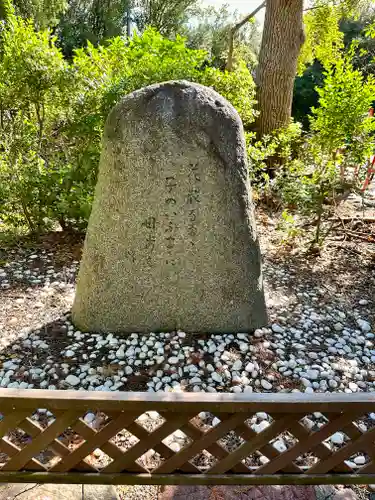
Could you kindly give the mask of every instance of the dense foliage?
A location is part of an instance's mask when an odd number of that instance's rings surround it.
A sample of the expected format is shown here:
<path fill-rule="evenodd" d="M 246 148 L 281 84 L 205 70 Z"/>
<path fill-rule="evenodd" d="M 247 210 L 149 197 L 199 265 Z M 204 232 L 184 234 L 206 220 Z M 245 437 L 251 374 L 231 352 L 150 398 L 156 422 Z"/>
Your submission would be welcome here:
<path fill-rule="evenodd" d="M 75 48 L 86 47 L 87 42 L 97 45 L 113 37 L 122 35 L 125 30 L 125 26 L 127 22 L 127 13 L 130 6 L 130 0 L 69 0 L 69 4 L 55 29 L 58 37 L 58 44 L 62 49 L 65 57 L 72 58 Z"/>
<path fill-rule="evenodd" d="M 132 18 L 138 29 L 142 31 L 151 26 L 164 36 L 169 36 L 181 33 L 183 24 L 188 20 L 190 9 L 196 6 L 197 0 L 133 0 Z"/>
<path fill-rule="evenodd" d="M 369 160 L 374 151 L 375 120 L 368 113 L 375 95 L 375 78 L 371 76 L 366 77 L 352 66 L 354 49 L 345 54 L 340 53 L 334 64 L 328 64 L 324 76 L 324 85 L 316 89 L 319 97 L 319 106 L 312 109 L 310 120 L 311 132 L 303 137 L 299 126 L 294 124 L 270 137 L 265 137 L 260 143 L 249 146 L 249 154 L 257 164 L 256 181 L 261 180 L 263 195 L 279 202 L 279 206 L 283 208 L 284 227 L 294 236 L 298 235 L 293 214 L 298 214 L 308 218 L 315 229 L 313 244 L 320 244 L 328 232 L 322 232 L 323 221 L 329 218 L 339 204 L 348 194 L 361 188 Z M 270 179 L 265 161 L 278 150 L 280 166 L 275 171 L 275 177 Z M 302 224 L 306 227 L 306 221 Z"/>
<path fill-rule="evenodd" d="M 196 1 L 182 0 L 174 4 L 176 12 L 164 8 L 160 17 L 154 6 L 161 6 L 165 0 L 99 2 L 95 0 L 55 0 L 41 13 L 44 0 L 28 0 L 13 7 L 9 0 L 0 0 L 4 19 L 0 32 L 0 224 L 40 231 L 58 224 L 64 229 L 85 228 L 90 212 L 99 161 L 104 122 L 111 108 L 126 94 L 146 85 L 171 79 L 185 79 L 213 87 L 237 108 L 247 132 L 250 171 L 257 198 L 270 203 L 282 213 L 283 226 L 291 236 L 296 236 L 307 221 L 315 228 L 314 243 L 320 243 L 326 232 L 321 229 L 339 202 L 361 185 L 368 160 L 374 149 L 375 120 L 367 115 L 374 100 L 373 56 L 375 27 L 373 10 L 365 10 L 360 17 L 342 19 L 342 6 L 350 10 L 351 0 L 337 5 L 325 0 L 315 0 L 315 8 L 306 14 L 307 39 L 300 56 L 300 75 L 295 82 L 294 111 L 296 122 L 257 141 L 251 128 L 257 114 L 255 110 L 255 86 L 250 71 L 255 62 L 258 39 L 255 25 L 247 25 L 237 39 L 234 72 L 222 71 L 226 59 L 229 29 L 235 18 L 225 7 L 219 10 L 210 8 L 191 10 L 195 23 L 186 24 L 186 12 Z M 130 5 L 132 20 L 143 27 L 130 38 L 118 35 L 124 32 Z M 52 18 L 56 21 L 59 15 L 60 20 L 55 30 L 41 29 Z M 177 30 L 183 32 L 186 38 L 176 35 L 165 37 L 160 30 L 170 34 Z M 165 23 L 165 29 L 148 27 L 142 25 Z M 25 20 L 26 11 L 39 19 Z M 301 216 L 304 220 L 300 227 L 296 222 Z"/>
<path fill-rule="evenodd" d="M 225 68 L 228 57 L 230 34 L 231 29 L 235 22 L 239 20 L 240 16 L 235 12 L 230 11 L 228 4 L 224 4 L 219 9 L 212 6 L 204 7 L 200 6 L 191 11 L 191 17 L 188 24 L 184 28 L 184 34 L 187 38 L 188 47 L 207 50 L 215 66 Z M 234 60 L 244 61 L 249 68 L 254 68 L 257 62 L 256 56 L 259 51 L 260 41 L 260 34 L 258 24 L 252 18 L 252 22 L 248 22 L 239 32 L 235 38 L 234 53 Z"/>
<path fill-rule="evenodd" d="M 151 28 L 129 40 L 119 37 L 112 38 L 108 45 L 96 47 L 92 44 L 76 51 L 71 64 L 66 61 L 49 31 L 36 31 L 32 23 L 13 14 L 8 16 L 8 22 L 1 34 L 0 79 L 0 220 L 13 225 L 27 224 L 30 230 L 40 230 L 58 222 L 64 228 L 85 226 L 90 210 L 100 152 L 100 140 L 105 118 L 112 107 L 123 95 L 148 84 L 173 79 L 187 79 L 211 86 L 230 100 L 237 108 L 246 125 L 254 120 L 254 82 L 245 64 L 239 65 L 235 72 L 226 73 L 207 65 L 207 52 L 187 48 L 183 39 L 177 36 L 175 40 L 168 40 Z"/>
<path fill-rule="evenodd" d="M 55 26 L 58 22 L 61 16 L 68 8 L 68 0 L 13 0 L 12 5 L 15 11 L 15 13 L 24 19 L 32 19 L 34 24 L 37 29 L 45 29 L 51 26 Z M 10 0 L 0 0 L 0 19 L 6 19 L 7 13 L 11 7 L 11 3 Z"/>

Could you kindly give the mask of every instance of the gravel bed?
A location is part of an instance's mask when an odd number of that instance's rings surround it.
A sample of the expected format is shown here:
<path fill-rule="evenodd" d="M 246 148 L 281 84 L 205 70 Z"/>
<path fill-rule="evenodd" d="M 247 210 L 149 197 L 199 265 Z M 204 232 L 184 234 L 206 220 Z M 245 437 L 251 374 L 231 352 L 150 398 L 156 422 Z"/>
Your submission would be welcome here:
<path fill-rule="evenodd" d="M 370 318 L 373 305 L 369 298 L 359 297 L 353 308 L 345 310 L 322 288 L 302 284 L 293 290 L 293 295 L 279 297 L 276 304 L 269 298 L 268 303 L 272 322 L 269 327 L 258 329 L 254 333 L 189 335 L 182 331 L 143 335 L 135 333 L 125 336 L 110 333 L 105 335 L 79 331 L 72 325 L 68 312 L 34 328 L 12 328 L 19 320 L 18 315 L 12 316 L 19 306 L 28 312 L 32 308 L 53 309 L 56 296 L 68 306 L 74 296 L 74 282 L 78 266 L 76 261 L 57 272 L 50 263 L 51 255 L 42 252 L 6 263 L 0 270 L 0 287 L 14 296 L 5 305 L 4 319 L 0 326 L 5 333 L 0 340 L 1 354 L 0 386 L 12 388 L 75 388 L 79 390 L 133 390 L 163 391 L 296 392 L 375 392 L 375 336 Z M 269 271 L 268 280 L 288 281 L 292 277 L 285 273 L 281 278 L 274 269 Z M 7 312 L 10 302 L 15 310 Z M 22 289 L 15 292 L 16 285 L 21 285 Z M 35 268 L 36 261 L 44 265 Z"/>
<path fill-rule="evenodd" d="M 262 224 L 265 284 L 270 324 L 252 334 L 239 333 L 234 335 L 189 335 L 182 331 L 121 336 L 77 331 L 69 319 L 79 261 L 71 258 L 57 265 L 54 253 L 41 247 L 34 249 L 21 248 L 0 254 L 0 294 L 2 302 L 0 309 L 0 387 L 17 388 L 68 389 L 99 391 L 138 390 L 154 392 L 174 391 L 211 392 L 303 392 L 312 393 L 335 392 L 351 393 L 375 391 L 374 267 L 369 259 L 351 259 L 350 267 L 338 258 L 338 251 L 333 247 L 318 262 L 280 252 L 272 242 L 274 226 Z M 273 420 L 266 413 L 259 413 L 247 422 L 254 431 L 261 433 Z M 190 440 L 178 430 L 164 442 L 176 452 Z M 302 422 L 308 430 L 316 430 L 327 421 L 323 415 L 316 413 L 305 417 Z M 292 435 L 285 433 L 271 443 L 281 453 L 297 442 Z M 205 431 L 219 423 L 218 416 L 203 412 L 197 418 L 199 426 Z M 140 417 L 139 423 L 150 431 L 162 422 L 160 415 L 149 413 Z M 338 431 L 325 442 L 333 449 L 339 449 L 349 438 L 343 433 Z M 375 414 L 370 413 L 355 422 L 363 432 L 375 426 Z M 230 451 L 237 448 L 242 442 L 238 435 L 230 433 L 221 442 Z M 84 417 L 87 424 L 97 428 L 105 424 L 105 417 L 90 412 Z M 115 443 L 125 449 L 134 444 L 134 436 L 125 433 L 116 436 Z M 46 426 L 53 420 L 54 416 L 42 409 L 31 417 Z M 359 467 L 370 461 L 366 453 L 356 453 L 349 461 L 352 467 Z M 197 456 L 194 463 L 204 468 L 215 462 L 215 458 L 208 453 Z M 141 463 L 151 468 L 160 462 L 160 456 L 153 452 L 142 457 Z M 267 458 L 257 452 L 246 460 L 249 466 L 266 464 Z M 93 459 L 96 466 L 104 466 L 108 457 L 98 450 Z M 316 459 L 311 455 L 305 455 L 296 462 L 300 465 L 312 465 Z M 75 447 L 75 436 L 64 436 Z"/>

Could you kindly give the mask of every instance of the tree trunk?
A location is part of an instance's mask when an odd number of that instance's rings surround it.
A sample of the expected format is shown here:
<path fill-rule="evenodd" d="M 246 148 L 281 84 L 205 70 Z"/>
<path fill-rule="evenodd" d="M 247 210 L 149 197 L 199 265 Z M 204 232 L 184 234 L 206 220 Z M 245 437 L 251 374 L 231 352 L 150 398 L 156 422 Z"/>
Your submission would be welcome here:
<path fill-rule="evenodd" d="M 257 97 L 260 114 L 256 123 L 258 138 L 277 129 L 288 125 L 291 115 L 293 90 L 297 67 L 297 62 L 301 47 L 304 41 L 303 16 L 303 0 L 266 0 L 266 13 L 257 73 Z"/>

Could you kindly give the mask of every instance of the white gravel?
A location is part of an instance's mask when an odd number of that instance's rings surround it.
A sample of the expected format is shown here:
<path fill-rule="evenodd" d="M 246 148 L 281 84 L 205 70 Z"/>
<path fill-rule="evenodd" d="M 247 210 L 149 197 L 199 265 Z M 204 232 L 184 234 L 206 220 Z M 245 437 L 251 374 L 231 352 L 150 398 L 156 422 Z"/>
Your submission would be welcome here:
<path fill-rule="evenodd" d="M 371 289 L 367 296 L 358 295 L 353 307 L 347 307 L 335 292 L 327 296 L 327 288 L 300 280 L 290 291 L 287 287 L 293 276 L 276 268 L 266 268 L 267 298 L 270 314 L 270 326 L 257 330 L 253 333 L 191 335 L 182 331 L 121 336 L 110 333 L 106 335 L 79 331 L 72 325 L 68 311 L 72 303 L 78 261 L 57 270 L 52 263 L 53 254 L 36 252 L 21 257 L 15 253 L 0 269 L 0 282 L 5 306 L 0 312 L 0 386 L 12 388 L 36 388 L 102 391 L 143 390 L 154 392 L 182 391 L 205 392 L 305 392 L 312 393 L 335 392 L 354 393 L 375 391 L 375 338 Z M 273 418 L 259 412 L 250 422 L 254 431 L 261 432 L 271 424 Z M 303 418 L 303 424 L 310 430 L 319 428 L 326 421 L 319 413 Z M 326 441 L 327 446 L 342 447 L 347 437 L 342 433 L 336 433 Z M 375 424 L 375 415 L 371 414 L 356 422 L 364 431 Z M 277 450 L 284 451 L 291 444 L 286 436 L 281 436 L 273 444 Z M 206 425 L 216 426 L 220 421 L 215 415 L 200 415 Z M 366 463 L 367 457 L 358 453 L 352 460 L 356 467 Z M 185 439 L 181 436 L 168 444 L 174 449 L 181 448 Z M 96 415 L 89 411 L 85 418 L 88 424 L 95 425 Z M 19 326 L 19 311 L 28 311 L 22 317 L 23 324 Z M 146 421 L 152 419 L 148 412 Z M 41 265 L 35 268 L 37 260 Z"/>
<path fill-rule="evenodd" d="M 273 295 L 269 294 L 268 302 L 271 314 L 271 326 L 257 330 L 252 336 L 245 333 L 196 336 L 180 331 L 140 335 L 136 333 L 122 337 L 111 333 L 104 335 L 76 330 L 70 321 L 69 314 L 58 317 L 56 322 L 58 333 L 57 338 L 50 335 L 43 323 L 37 328 L 13 328 L 8 313 L 0 327 L 5 333 L 0 341 L 3 352 L 0 379 L 0 387 L 41 387 L 74 388 L 82 390 L 111 391 L 128 389 L 130 381 L 136 386 L 142 376 L 143 389 L 150 391 L 198 391 L 260 392 L 264 391 L 341 392 L 375 392 L 375 336 L 370 317 L 372 306 L 371 299 L 359 297 L 355 308 L 345 309 L 334 299 L 326 301 L 326 289 L 300 284 L 289 296 L 279 297 L 276 305 Z M 23 296 L 14 299 L 15 307 L 23 307 L 31 295 L 33 300 L 59 295 L 72 304 L 77 262 L 56 271 L 51 262 L 52 253 L 36 252 L 20 257 L 16 255 L 0 268 L 0 287 L 6 292 L 16 286 L 23 286 Z M 286 272 L 270 277 L 282 285 L 290 278 Z M 50 303 L 40 304 L 51 313 Z"/>

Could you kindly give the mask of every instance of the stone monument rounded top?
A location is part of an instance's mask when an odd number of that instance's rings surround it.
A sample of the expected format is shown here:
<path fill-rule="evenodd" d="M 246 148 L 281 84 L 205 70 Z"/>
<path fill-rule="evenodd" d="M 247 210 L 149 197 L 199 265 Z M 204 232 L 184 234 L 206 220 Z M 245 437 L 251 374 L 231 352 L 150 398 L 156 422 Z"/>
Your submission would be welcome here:
<path fill-rule="evenodd" d="M 256 234 L 243 129 L 239 115 L 230 103 L 212 89 L 185 81 L 170 81 L 141 89 L 123 98 L 112 110 L 107 120 L 103 136 L 103 146 L 94 201 L 87 232 L 73 309 L 73 320 L 79 328 L 91 331 L 134 332 L 168 331 L 179 329 L 192 333 L 207 332 L 245 332 L 264 326 L 267 320 L 263 292 L 259 246 Z"/>

